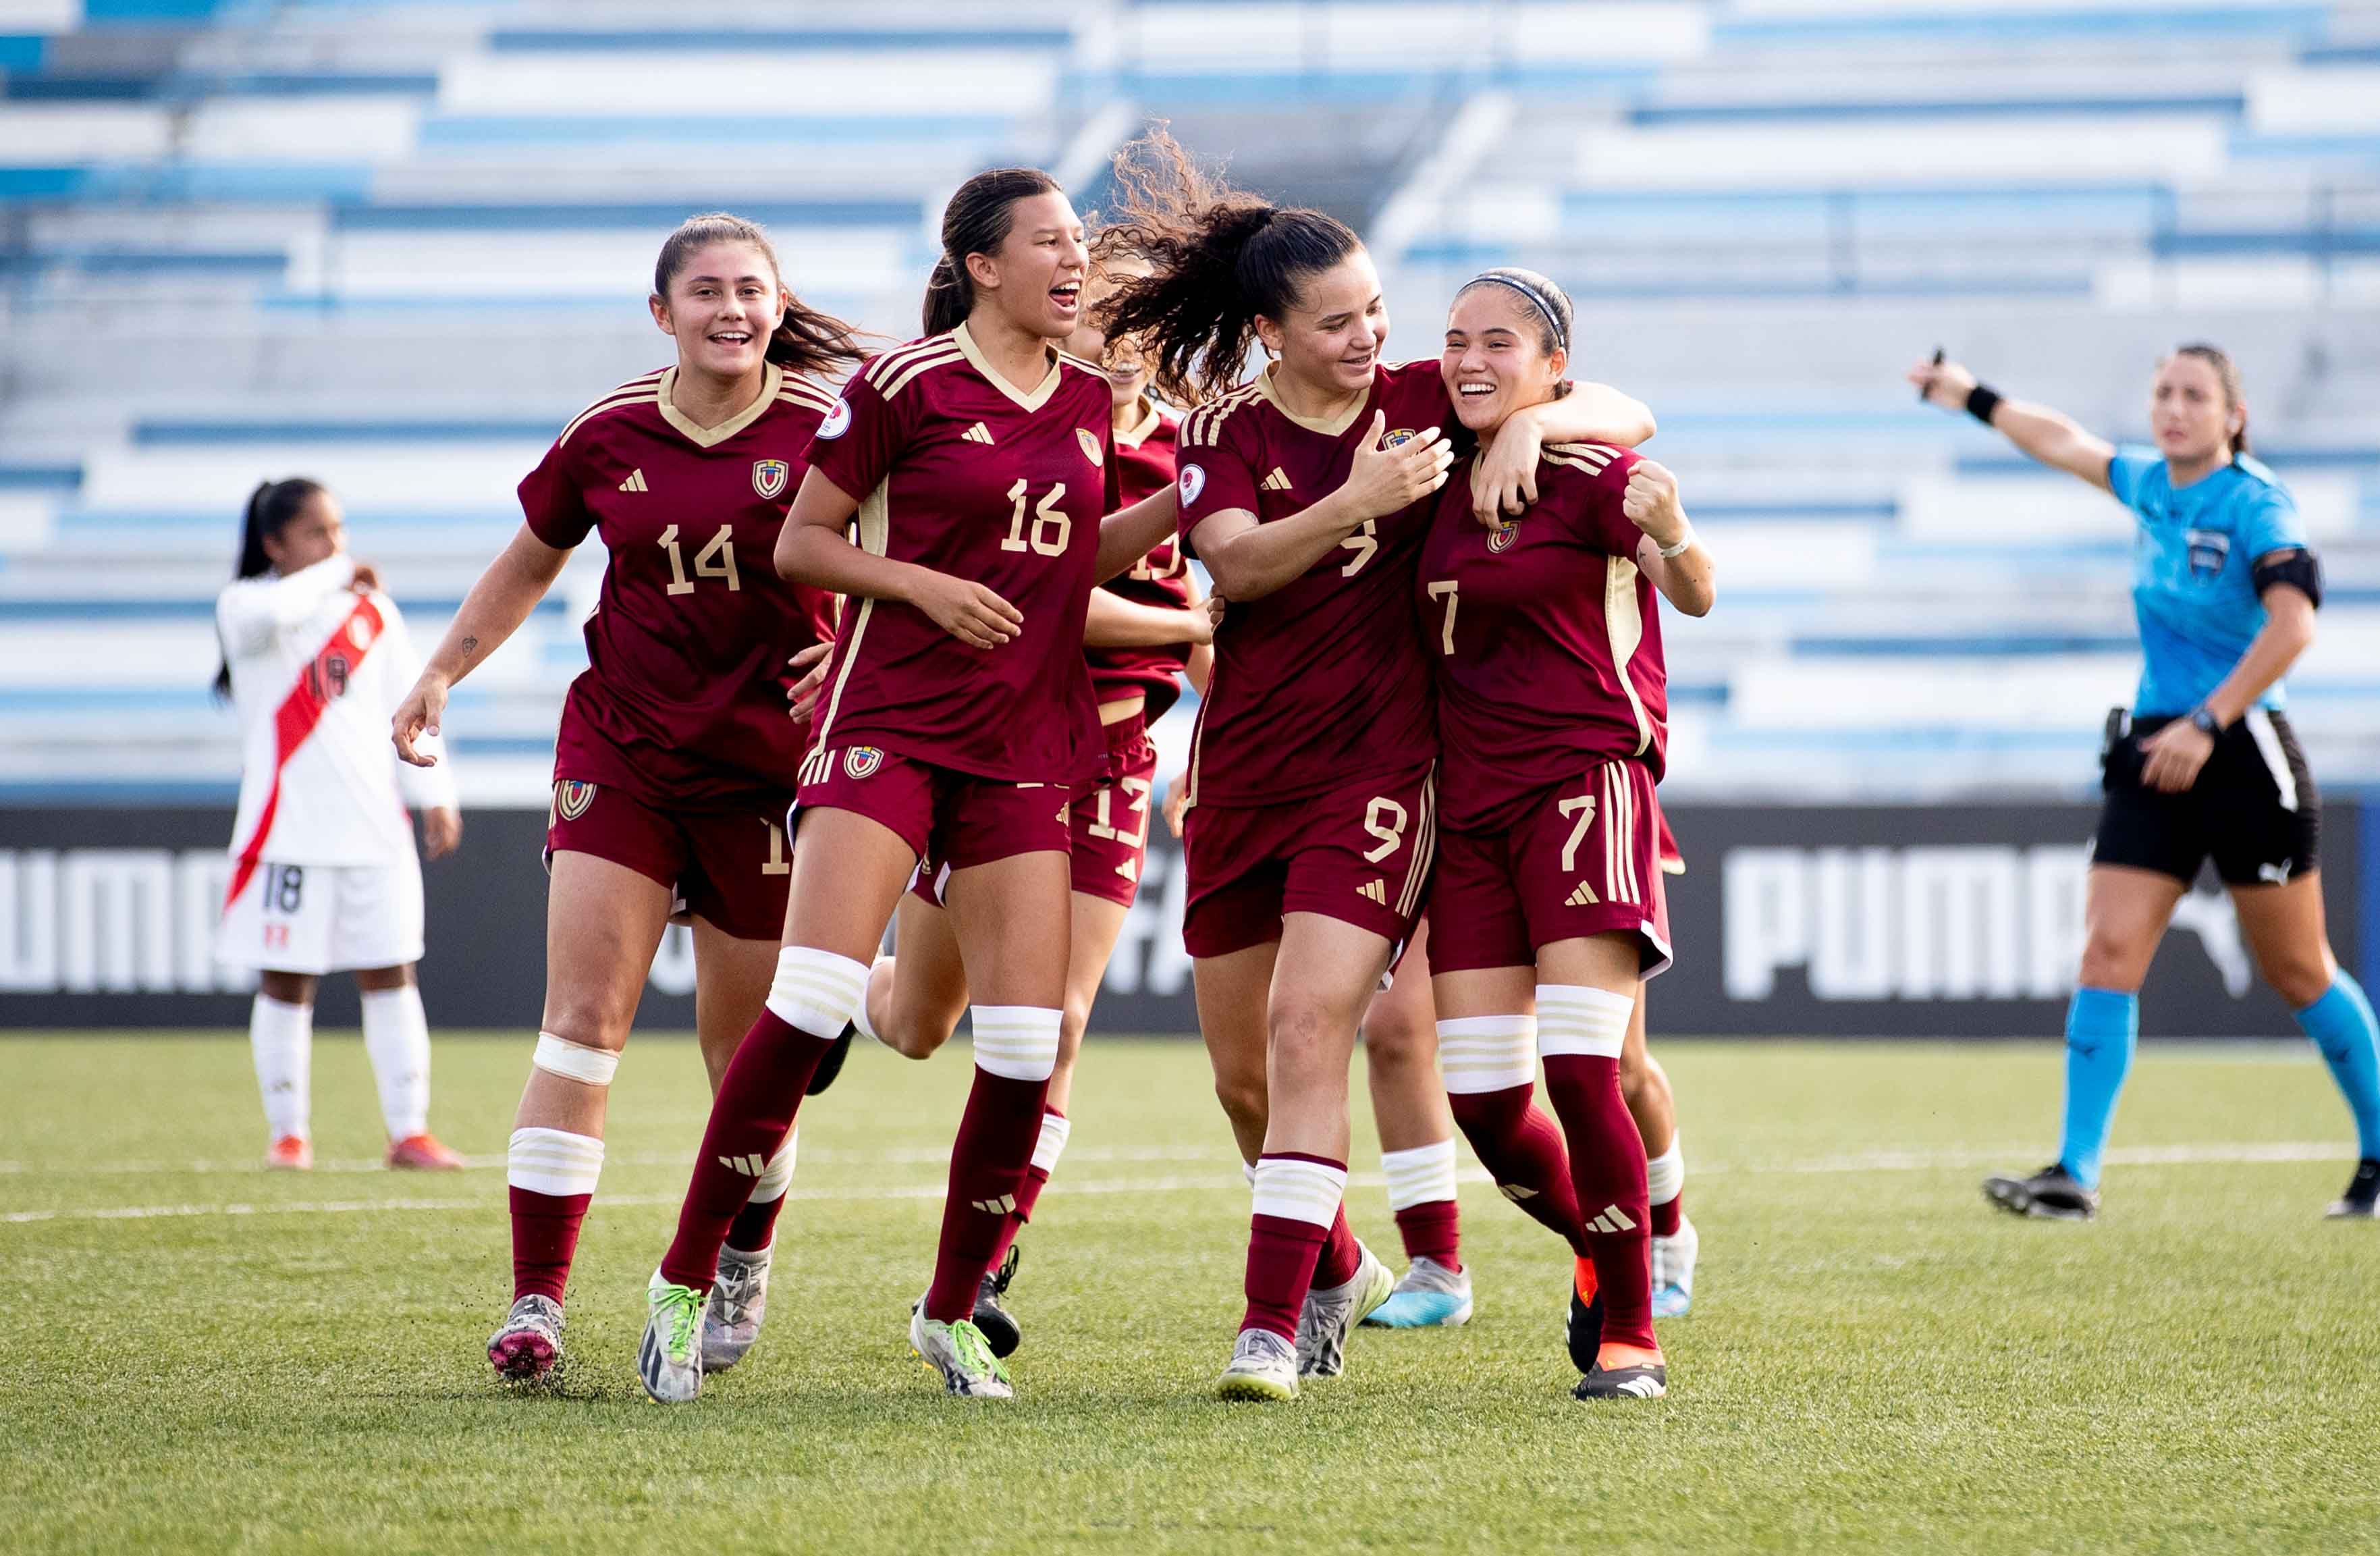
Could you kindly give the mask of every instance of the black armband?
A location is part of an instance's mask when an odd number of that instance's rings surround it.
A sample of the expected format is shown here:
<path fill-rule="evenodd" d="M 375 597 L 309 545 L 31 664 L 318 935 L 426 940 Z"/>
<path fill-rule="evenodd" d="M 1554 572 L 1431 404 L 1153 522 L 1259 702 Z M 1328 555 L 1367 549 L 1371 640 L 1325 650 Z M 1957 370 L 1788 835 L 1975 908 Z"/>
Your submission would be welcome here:
<path fill-rule="evenodd" d="M 2252 585 L 2260 597 L 2276 585 L 2289 585 L 2299 589 L 2317 609 L 2321 606 L 2323 596 L 2322 573 L 2318 560 L 2311 552 L 2302 548 L 2294 548 L 2260 557 L 2252 565 Z"/>
<path fill-rule="evenodd" d="M 1969 414 L 1987 427 L 1992 425 L 1993 415 L 2002 397 L 1994 390 L 1979 383 L 1968 393 L 1965 407 Z"/>

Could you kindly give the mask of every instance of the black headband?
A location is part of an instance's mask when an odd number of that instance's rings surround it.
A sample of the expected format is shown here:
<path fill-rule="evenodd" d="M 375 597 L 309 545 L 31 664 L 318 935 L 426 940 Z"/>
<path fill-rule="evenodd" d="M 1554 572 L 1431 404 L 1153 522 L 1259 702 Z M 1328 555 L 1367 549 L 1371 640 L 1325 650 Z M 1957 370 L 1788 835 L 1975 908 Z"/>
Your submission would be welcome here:
<path fill-rule="evenodd" d="M 1483 284 L 1502 285 L 1521 294 L 1539 310 L 1552 326 L 1559 348 L 1567 351 L 1571 342 L 1568 329 L 1549 297 L 1538 287 L 1515 276 L 1495 272 L 1488 272 L 1475 276 L 1464 288 Z"/>

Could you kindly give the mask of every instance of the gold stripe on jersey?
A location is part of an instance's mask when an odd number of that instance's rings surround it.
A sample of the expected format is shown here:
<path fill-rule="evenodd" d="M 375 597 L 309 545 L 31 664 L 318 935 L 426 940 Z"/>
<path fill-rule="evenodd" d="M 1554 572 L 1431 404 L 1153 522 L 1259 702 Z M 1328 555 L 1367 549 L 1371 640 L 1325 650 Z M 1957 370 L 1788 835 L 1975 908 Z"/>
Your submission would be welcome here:
<path fill-rule="evenodd" d="M 655 404 L 665 422 L 698 446 L 705 449 L 720 444 L 749 427 L 773 404 L 783 377 L 782 369 L 773 362 L 765 363 L 761 391 L 748 406 L 715 426 L 705 428 L 675 407 L 672 395 L 677 371 L 674 366 L 662 374 L 655 394 Z"/>
<path fill-rule="evenodd" d="M 935 368 L 957 363 L 963 360 L 963 354 L 954 349 L 913 359 L 904 364 L 901 370 L 887 382 L 878 383 L 880 394 L 888 403 L 922 374 Z"/>
<path fill-rule="evenodd" d="M 842 664 L 817 724 L 816 746 L 822 751 L 839 710 L 840 699 L 863 647 L 865 635 L 876 602 L 873 596 L 861 600 L 860 607 L 849 629 Z M 857 541 L 862 550 L 874 556 L 887 556 L 889 550 L 889 481 L 880 481 L 861 504 L 856 513 Z"/>
<path fill-rule="evenodd" d="M 1548 445 L 1540 453 L 1543 462 L 1585 471 L 1590 474 L 1600 474 L 1622 451 L 1606 445 L 1591 444 L 1560 444 Z"/>
<path fill-rule="evenodd" d="M 928 359 L 947 359 L 957 356 L 956 345 L 945 334 L 898 347 L 881 354 L 862 369 L 860 376 L 882 394 L 890 381 L 916 363 Z"/>
<path fill-rule="evenodd" d="M 860 373 L 872 383 L 880 383 L 885 377 L 897 371 L 902 363 L 922 353 L 952 348 L 953 344 L 948 331 L 895 346 L 877 355 L 861 368 Z"/>
<path fill-rule="evenodd" d="M 1219 435 L 1223 423 L 1234 410 L 1250 402 L 1256 397 L 1256 388 L 1252 383 L 1233 391 L 1194 410 L 1180 429 L 1179 440 L 1182 444 L 1211 445 Z"/>
<path fill-rule="evenodd" d="M 1639 570 L 1631 559 L 1615 556 L 1608 558 L 1605 608 L 1606 627 L 1617 679 L 1626 694 L 1640 738 L 1633 755 L 1641 757 L 1650 746 L 1651 732 L 1648 717 L 1628 669 L 1645 634 L 1635 587 Z"/>
<path fill-rule="evenodd" d="M 1062 373 L 1058 353 L 1045 347 L 1049 363 L 1046 374 L 1031 391 L 1020 391 L 994 370 L 965 325 L 962 323 L 952 334 L 952 337 L 969 364 L 996 389 L 1025 411 L 1038 411 L 1053 395 L 1062 381 Z"/>
<path fill-rule="evenodd" d="M 1058 348 L 1055 353 L 1060 362 L 1072 365 L 1097 377 L 1105 379 L 1106 370 L 1101 365 Z"/>
<path fill-rule="evenodd" d="M 1421 894 L 1427 884 L 1436 845 L 1435 767 L 1424 778 L 1419 803 L 1419 812 L 1406 881 L 1397 903 L 1397 913 L 1408 918 L 1419 910 Z"/>
<path fill-rule="evenodd" d="M 788 373 L 783 379 L 777 396 L 779 400 L 801 405 L 822 411 L 831 410 L 836 402 L 835 395 L 820 384 Z"/>
<path fill-rule="evenodd" d="M 667 370 L 655 370 L 654 371 L 619 386 L 581 411 L 569 421 L 557 440 L 557 444 L 565 444 L 585 421 L 602 412 L 650 398 L 654 391 L 654 386 Z"/>

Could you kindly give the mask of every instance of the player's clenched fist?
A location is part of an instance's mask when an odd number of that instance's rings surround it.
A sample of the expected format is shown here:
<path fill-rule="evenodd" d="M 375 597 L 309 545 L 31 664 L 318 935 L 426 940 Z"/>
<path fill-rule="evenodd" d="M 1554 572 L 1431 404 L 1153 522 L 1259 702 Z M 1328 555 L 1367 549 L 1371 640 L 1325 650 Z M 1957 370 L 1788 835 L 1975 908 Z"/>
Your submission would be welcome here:
<path fill-rule="evenodd" d="M 399 758 L 408 764 L 425 768 L 436 765 L 435 754 L 417 750 L 414 741 L 425 734 L 433 737 L 439 735 L 439 723 L 448 698 L 449 686 L 445 678 L 432 672 L 423 672 L 393 716 L 392 735 Z"/>
<path fill-rule="evenodd" d="M 1383 445 L 1387 429 L 1385 411 L 1376 411 L 1370 433 L 1354 452 L 1343 491 L 1355 522 L 1389 517 L 1442 486 L 1453 461 L 1453 452 L 1438 428 L 1424 429 L 1394 445 Z"/>
<path fill-rule="evenodd" d="M 1640 530 L 1664 548 L 1674 545 L 1686 530 L 1687 521 L 1681 504 L 1676 476 L 1667 468 L 1652 460 L 1641 460 L 1632 468 L 1622 501 L 1623 515 Z"/>
<path fill-rule="evenodd" d="M 978 649 L 991 650 L 1018 637 L 1024 617 L 1018 609 L 984 585 L 929 571 L 917 587 L 912 602 L 950 635 Z"/>

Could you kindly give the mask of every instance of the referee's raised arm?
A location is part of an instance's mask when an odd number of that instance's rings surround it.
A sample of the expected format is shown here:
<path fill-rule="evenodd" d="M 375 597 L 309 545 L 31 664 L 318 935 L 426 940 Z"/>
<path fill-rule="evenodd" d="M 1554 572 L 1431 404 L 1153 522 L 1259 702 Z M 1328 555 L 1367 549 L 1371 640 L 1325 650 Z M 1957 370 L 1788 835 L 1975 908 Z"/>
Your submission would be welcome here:
<path fill-rule="evenodd" d="M 1978 382 L 1974 374 L 1961 363 L 1946 360 L 1938 354 L 1912 367 L 1907 376 L 1925 401 L 1949 410 L 1963 410 L 2001 433 L 2029 456 L 2112 492 L 2107 470 L 2115 446 L 2049 407 L 2004 397 Z"/>

